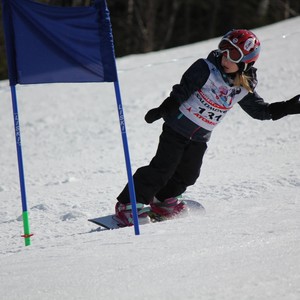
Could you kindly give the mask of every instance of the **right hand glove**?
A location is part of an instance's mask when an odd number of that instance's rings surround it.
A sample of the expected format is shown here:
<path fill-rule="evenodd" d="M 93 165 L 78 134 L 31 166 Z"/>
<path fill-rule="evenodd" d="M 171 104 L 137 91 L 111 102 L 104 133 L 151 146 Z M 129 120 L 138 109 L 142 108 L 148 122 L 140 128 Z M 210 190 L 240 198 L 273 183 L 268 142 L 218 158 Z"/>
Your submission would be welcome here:
<path fill-rule="evenodd" d="M 163 117 L 164 117 L 170 113 L 177 110 L 178 109 L 180 105 L 177 101 L 170 97 L 169 97 L 165 99 L 159 107 L 155 108 L 152 109 L 147 112 L 145 116 L 145 121 L 148 123 L 152 123 L 157 120 Z"/>
<path fill-rule="evenodd" d="M 160 107 L 159 107 L 152 109 L 147 112 L 145 116 L 145 121 L 150 124 L 151 123 L 152 123 L 157 120 L 161 118 L 162 116 Z"/>

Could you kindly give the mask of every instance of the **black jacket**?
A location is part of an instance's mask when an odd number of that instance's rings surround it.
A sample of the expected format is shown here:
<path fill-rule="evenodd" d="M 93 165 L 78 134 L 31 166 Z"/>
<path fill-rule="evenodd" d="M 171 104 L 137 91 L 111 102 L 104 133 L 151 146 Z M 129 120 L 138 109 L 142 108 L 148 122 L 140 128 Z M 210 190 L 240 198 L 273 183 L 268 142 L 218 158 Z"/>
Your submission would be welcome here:
<path fill-rule="evenodd" d="M 211 135 L 211 131 L 208 131 L 198 126 L 194 123 L 184 116 L 178 117 L 180 115 L 179 106 L 188 99 L 196 91 L 202 88 L 206 82 L 210 74 L 210 71 L 208 66 L 204 59 L 200 59 L 191 65 L 191 66 L 183 75 L 179 84 L 174 85 L 169 97 L 165 100 L 168 104 L 169 109 L 167 114 L 164 115 L 164 119 L 167 125 L 179 133 L 190 139 L 197 141 L 204 142 L 208 141 Z M 257 83 L 256 74 L 256 69 L 252 67 L 245 73 L 252 78 L 250 84 L 254 92 L 248 94 L 238 102 L 242 109 L 253 118 L 261 120 L 267 120 L 272 119 L 268 109 L 269 103 L 264 102 L 263 98 L 256 93 L 255 88 Z M 229 83 L 230 78 L 222 70 L 221 63 L 221 56 L 219 51 L 215 50 L 210 53 L 207 59 L 216 66 L 222 75 L 225 82 Z"/>

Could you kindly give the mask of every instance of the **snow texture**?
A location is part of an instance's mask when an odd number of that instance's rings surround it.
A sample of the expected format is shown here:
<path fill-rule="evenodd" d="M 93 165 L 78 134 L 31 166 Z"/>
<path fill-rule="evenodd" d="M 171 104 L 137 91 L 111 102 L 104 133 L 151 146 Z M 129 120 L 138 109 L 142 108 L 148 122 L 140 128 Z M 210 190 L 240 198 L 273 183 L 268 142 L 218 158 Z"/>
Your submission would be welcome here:
<path fill-rule="evenodd" d="M 17 86 L 27 197 L 31 230 L 34 234 L 31 247 L 24 247 L 21 204 L 10 93 L 8 81 L 1 81 L 0 86 L 0 111 L 0 229 L 1 233 L 0 254 L 0 284 L 1 298 L 6 300 L 21 299 L 132 299 L 215 299 L 242 300 L 251 299 L 300 300 L 300 115 L 289 116 L 275 122 L 253 120 L 236 105 L 213 134 L 198 182 L 186 192 L 185 197 L 198 200 L 205 206 L 208 214 L 139 227 L 142 235 L 136 236 L 132 227 L 113 231 L 104 231 L 86 220 L 113 212 L 116 197 L 127 180 L 113 84 L 52 84 Z M 148 109 L 158 106 L 169 93 L 172 86 L 178 83 L 184 71 L 196 60 L 217 47 L 219 38 L 150 54 L 128 56 L 117 60 L 133 171 L 149 162 L 155 152 L 162 125 L 162 120 L 150 125 L 145 123 L 144 116 Z M 257 63 L 259 84 L 257 91 L 268 103 L 289 99 L 299 93 L 300 71 L 300 17 L 289 20 L 253 30 L 262 41 L 262 53 Z"/>

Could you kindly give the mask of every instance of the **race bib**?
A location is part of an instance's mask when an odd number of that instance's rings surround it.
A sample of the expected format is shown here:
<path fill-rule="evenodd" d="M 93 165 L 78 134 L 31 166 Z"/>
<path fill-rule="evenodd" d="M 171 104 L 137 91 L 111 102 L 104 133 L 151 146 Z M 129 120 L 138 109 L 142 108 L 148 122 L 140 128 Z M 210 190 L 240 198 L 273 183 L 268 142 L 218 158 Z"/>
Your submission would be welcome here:
<path fill-rule="evenodd" d="M 193 93 L 188 100 L 181 105 L 179 109 L 183 115 L 184 115 L 197 125 L 209 131 L 213 130 L 215 126 L 219 124 L 229 110 L 249 92 L 242 87 L 230 86 L 224 81 L 220 72 L 214 65 L 206 61 L 210 69 L 210 75 L 204 86 L 199 90 Z"/>

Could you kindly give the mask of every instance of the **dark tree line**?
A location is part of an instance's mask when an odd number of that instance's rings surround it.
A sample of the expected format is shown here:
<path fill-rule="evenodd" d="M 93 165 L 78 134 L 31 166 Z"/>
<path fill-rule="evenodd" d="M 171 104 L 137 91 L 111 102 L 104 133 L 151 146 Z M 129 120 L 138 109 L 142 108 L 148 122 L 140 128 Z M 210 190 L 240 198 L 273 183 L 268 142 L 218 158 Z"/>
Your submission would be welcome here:
<path fill-rule="evenodd" d="M 107 0 L 107 2 L 110 12 L 115 44 L 116 56 L 118 57 L 135 53 L 144 53 L 196 42 L 222 35 L 232 28 L 246 28 L 251 29 L 292 17 L 300 15 L 300 0 L 249 0 L 245 1 L 239 0 L 132 0 Z M 83 6 L 90 5 L 93 0 L 35 0 L 52 5 L 71 6 Z M 4 50 L 3 31 L 1 26 L 0 35 L 0 79 L 7 78 L 7 74 Z"/>

